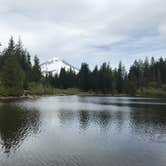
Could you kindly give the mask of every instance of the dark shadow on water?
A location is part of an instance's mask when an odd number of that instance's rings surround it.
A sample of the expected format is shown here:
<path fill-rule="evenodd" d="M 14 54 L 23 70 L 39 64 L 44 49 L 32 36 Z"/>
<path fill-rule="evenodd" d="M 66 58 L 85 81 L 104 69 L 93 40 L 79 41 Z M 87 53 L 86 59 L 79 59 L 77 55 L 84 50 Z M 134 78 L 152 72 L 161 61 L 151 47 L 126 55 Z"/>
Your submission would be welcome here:
<path fill-rule="evenodd" d="M 40 114 L 38 111 L 34 110 L 27 110 L 24 108 L 18 107 L 17 105 L 11 104 L 2 104 L 0 107 L 0 136 L 2 149 L 4 150 L 4 153 L 9 153 L 12 151 L 16 151 L 28 135 L 34 134 L 38 133 L 40 125 Z"/>
<path fill-rule="evenodd" d="M 59 119 L 61 124 L 63 125 L 69 123 L 71 124 L 74 120 L 74 113 L 72 111 L 66 110 L 68 111 L 64 110 L 60 110 L 59 112 L 58 110 L 58 119 Z"/>
<path fill-rule="evenodd" d="M 84 110 L 80 110 L 75 112 L 70 110 L 59 110 L 58 113 L 58 119 L 59 119 L 61 124 L 64 125 L 70 125 L 77 122 L 79 123 L 79 129 L 82 130 L 86 130 L 88 129 L 90 125 L 95 125 L 97 128 L 97 126 L 103 129 L 107 127 L 111 121 L 111 113 L 108 111 L 96 111 Z"/>
<path fill-rule="evenodd" d="M 166 133 L 166 111 L 164 107 L 162 106 L 144 105 L 144 110 L 143 107 L 138 105 L 137 108 L 138 109 L 132 109 L 134 110 L 130 112 L 130 127 L 131 125 L 133 135 L 137 135 L 141 137 L 141 138 L 145 138 L 145 137 L 152 140 L 152 141 L 155 139 L 161 140 L 160 141 L 165 139 Z M 166 140 L 165 141 L 166 143 Z"/>
<path fill-rule="evenodd" d="M 94 112 L 93 117 L 93 118 L 95 121 L 101 128 L 106 129 L 109 125 L 111 121 L 111 115 L 109 111 L 103 111 L 105 110 L 98 112 Z"/>
<path fill-rule="evenodd" d="M 84 130 L 86 130 L 89 126 L 90 121 L 89 123 L 90 117 L 89 112 L 85 110 L 83 110 L 79 112 L 79 118 L 80 128 Z"/>

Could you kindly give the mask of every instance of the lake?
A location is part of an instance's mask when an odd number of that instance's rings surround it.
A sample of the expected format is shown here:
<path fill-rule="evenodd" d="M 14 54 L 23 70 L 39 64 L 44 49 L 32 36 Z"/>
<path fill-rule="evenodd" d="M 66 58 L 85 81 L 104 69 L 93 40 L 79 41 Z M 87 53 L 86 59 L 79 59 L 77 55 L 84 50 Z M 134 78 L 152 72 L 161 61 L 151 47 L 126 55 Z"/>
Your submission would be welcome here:
<path fill-rule="evenodd" d="M 16 101 L 0 102 L 0 166 L 166 166 L 166 99 L 122 97 L 89 97 L 67 96 L 54 96 L 52 97 L 42 97 L 34 100 L 30 99 Z"/>

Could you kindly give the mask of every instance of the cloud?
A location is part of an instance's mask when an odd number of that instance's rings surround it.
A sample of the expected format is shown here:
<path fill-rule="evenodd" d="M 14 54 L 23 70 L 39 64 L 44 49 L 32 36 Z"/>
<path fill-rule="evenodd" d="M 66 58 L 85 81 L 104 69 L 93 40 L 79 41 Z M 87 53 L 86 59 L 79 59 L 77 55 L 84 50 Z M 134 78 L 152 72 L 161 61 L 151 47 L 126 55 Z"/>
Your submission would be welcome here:
<path fill-rule="evenodd" d="M 90 63 L 90 67 L 105 61 L 109 61 L 115 67 L 119 60 L 123 60 L 126 65 L 128 65 L 136 58 L 148 56 L 152 55 L 157 57 L 162 56 L 166 53 L 165 47 L 166 39 L 166 12 L 165 8 L 166 4 L 166 0 L 115 0 L 117 1 L 109 0 L 69 0 L 50 0 L 44 1 L 34 0 L 18 0 L 17 3 L 11 0 L 0 0 L 0 42 L 4 45 L 6 45 L 11 34 L 16 38 L 21 37 L 26 48 L 33 54 L 37 54 L 42 61 L 46 60 L 55 56 L 62 58 L 79 67 L 80 63 L 83 61 Z"/>

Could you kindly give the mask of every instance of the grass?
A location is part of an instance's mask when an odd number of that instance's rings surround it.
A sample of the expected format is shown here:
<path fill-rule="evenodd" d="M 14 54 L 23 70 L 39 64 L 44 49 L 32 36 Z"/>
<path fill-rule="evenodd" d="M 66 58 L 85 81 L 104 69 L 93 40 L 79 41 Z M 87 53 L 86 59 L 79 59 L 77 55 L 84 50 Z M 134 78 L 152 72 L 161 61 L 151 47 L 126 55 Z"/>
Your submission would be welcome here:
<path fill-rule="evenodd" d="M 17 88 L 13 88 L 7 89 L 2 86 L 0 86 L 0 97 L 3 98 L 3 97 L 6 98 L 14 96 L 15 97 L 32 96 L 36 96 L 53 95 L 78 95 L 91 96 L 96 95 L 100 96 L 105 94 L 101 93 L 96 93 L 92 91 L 85 92 L 75 88 L 63 89 L 54 88 L 47 86 L 45 86 L 42 84 L 31 83 L 28 88 L 27 90 L 20 90 Z M 136 95 L 136 96 L 153 97 L 166 97 L 166 85 L 161 85 L 163 86 L 157 87 L 151 86 L 137 90 Z M 127 94 L 115 94 L 112 96 L 127 96 Z M 107 96 L 111 96 L 111 94 L 107 94 Z"/>
<path fill-rule="evenodd" d="M 137 95 L 141 96 L 150 97 L 166 97 L 166 86 L 164 85 L 162 86 L 157 88 L 155 87 L 149 87 L 140 89 L 137 91 Z"/>
<path fill-rule="evenodd" d="M 85 92 L 78 90 L 80 89 L 73 88 L 65 89 L 61 89 L 49 87 L 44 86 L 41 84 L 31 84 L 28 89 L 28 90 L 24 92 L 30 95 L 92 95 L 95 93 L 93 92 Z"/>
<path fill-rule="evenodd" d="M 15 87 L 13 88 L 5 88 L 2 86 L 0 86 L 0 96 L 5 96 L 3 97 L 12 96 L 21 96 L 23 93 L 24 92 L 22 88 Z"/>

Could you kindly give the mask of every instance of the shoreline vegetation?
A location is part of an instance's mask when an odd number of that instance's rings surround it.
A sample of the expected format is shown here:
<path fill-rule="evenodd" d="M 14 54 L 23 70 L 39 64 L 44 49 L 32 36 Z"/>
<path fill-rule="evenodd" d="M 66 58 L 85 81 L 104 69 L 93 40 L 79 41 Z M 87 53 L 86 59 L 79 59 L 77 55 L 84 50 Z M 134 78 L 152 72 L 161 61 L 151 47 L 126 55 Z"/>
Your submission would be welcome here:
<path fill-rule="evenodd" d="M 67 71 L 63 67 L 59 74 L 52 75 L 51 71 L 43 75 L 41 71 L 39 58 L 36 56 L 34 56 L 34 63 L 31 62 L 31 55 L 27 50 L 23 48 L 23 45 L 20 39 L 16 44 L 12 37 L 11 37 L 9 41 L 8 47 L 0 51 L 0 100 L 7 99 L 13 99 L 32 98 L 49 95 L 65 95 L 100 96 L 132 96 L 155 97 L 166 97 L 166 59 L 162 58 L 156 60 L 152 57 L 150 61 L 147 57 L 144 61 L 142 60 L 136 60 L 131 66 L 127 72 L 124 65 L 120 61 L 118 68 L 111 68 L 111 63 L 104 63 L 100 66 L 95 66 L 93 70 L 88 67 L 90 66 L 86 63 L 82 63 L 78 74 L 71 70 Z"/>
<path fill-rule="evenodd" d="M 129 96 L 126 94 L 110 94 L 96 93 L 92 91 L 86 92 L 81 91 L 78 89 L 56 89 L 48 88 L 44 88 L 43 91 L 37 91 L 37 89 L 35 89 L 32 91 L 28 91 L 26 90 L 24 94 L 19 96 L 0 96 L 0 101 L 13 100 L 30 99 L 36 99 L 41 97 L 54 96 L 75 96 L 73 95 L 80 96 L 109 96 L 120 97 Z"/>
<path fill-rule="evenodd" d="M 158 90 L 151 88 L 147 89 L 143 89 L 143 91 L 142 92 L 138 92 L 136 95 L 122 94 L 116 94 L 100 93 L 96 93 L 92 91 L 86 91 L 88 92 L 82 91 L 81 91 L 78 89 L 70 88 L 72 89 L 59 89 L 45 88 L 41 91 L 36 90 L 38 89 L 33 89 L 32 91 L 24 90 L 26 91 L 22 94 L 24 95 L 16 96 L 4 96 L 0 95 L 0 101 L 18 100 L 27 99 L 37 99 L 41 97 L 54 96 L 89 96 L 96 96 L 101 97 L 99 96 L 110 97 L 148 97 L 146 98 L 153 97 L 162 98 L 166 98 L 166 94 L 160 89 L 156 89 Z"/>

